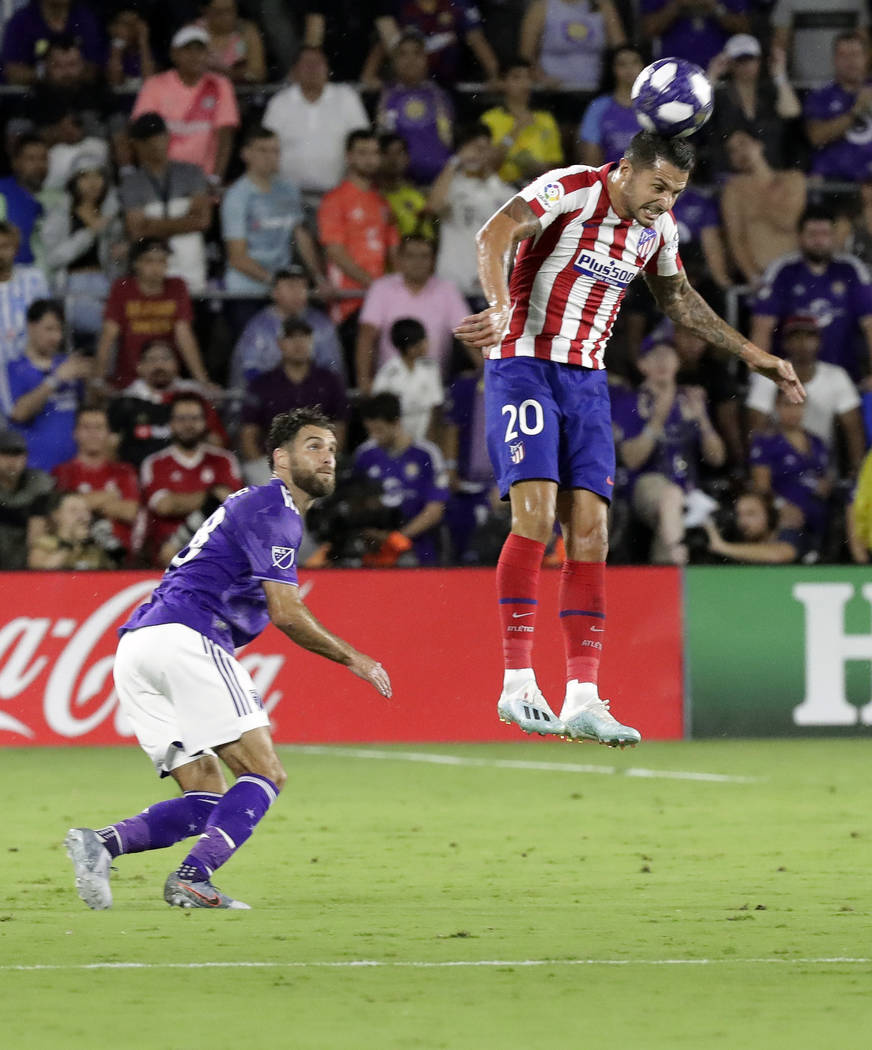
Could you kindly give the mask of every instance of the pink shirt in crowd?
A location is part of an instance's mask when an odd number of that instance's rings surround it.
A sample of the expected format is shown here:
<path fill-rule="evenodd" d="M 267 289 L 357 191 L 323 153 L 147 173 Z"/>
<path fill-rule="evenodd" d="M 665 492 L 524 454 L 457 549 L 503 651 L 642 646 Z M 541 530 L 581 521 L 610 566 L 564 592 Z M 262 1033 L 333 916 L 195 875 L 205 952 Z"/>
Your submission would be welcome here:
<path fill-rule="evenodd" d="M 136 100 L 131 120 L 147 112 L 157 112 L 165 119 L 170 133 L 169 155 L 171 159 L 196 164 L 208 175 L 214 174 L 217 151 L 217 130 L 222 127 L 237 127 L 240 122 L 236 98 L 231 81 L 219 73 L 206 73 L 196 85 L 186 86 L 175 69 L 146 78 Z"/>
<path fill-rule="evenodd" d="M 453 282 L 433 275 L 418 294 L 413 294 L 400 274 L 390 274 L 374 281 L 367 292 L 358 321 L 380 328 L 380 337 L 377 349 L 376 369 L 397 353 L 390 340 L 390 329 L 394 322 L 403 318 L 412 318 L 419 321 L 427 331 L 429 347 L 428 356 L 439 362 L 444 381 L 448 374 L 453 341 L 453 329 L 469 312 L 469 305 Z"/>

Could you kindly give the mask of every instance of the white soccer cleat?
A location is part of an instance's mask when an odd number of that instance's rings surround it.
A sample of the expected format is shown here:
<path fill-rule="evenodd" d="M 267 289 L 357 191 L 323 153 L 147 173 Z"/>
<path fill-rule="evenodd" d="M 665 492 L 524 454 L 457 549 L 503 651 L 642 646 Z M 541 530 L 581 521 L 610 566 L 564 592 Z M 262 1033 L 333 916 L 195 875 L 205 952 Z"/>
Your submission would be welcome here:
<path fill-rule="evenodd" d="M 77 892 L 81 899 L 93 910 L 105 910 L 112 906 L 112 894 L 110 886 L 111 855 L 95 831 L 85 828 L 76 828 L 68 831 L 64 841 L 64 845 L 74 867 Z"/>
<path fill-rule="evenodd" d="M 565 731 L 563 726 L 548 704 L 534 679 L 530 679 L 511 689 L 504 688 L 497 705 L 500 720 L 508 724 L 517 724 L 525 733 L 537 733 L 541 735 L 563 735 Z"/>
<path fill-rule="evenodd" d="M 600 743 L 610 747 L 632 747 L 641 742 L 641 735 L 636 729 L 619 723 L 609 711 L 609 701 L 599 698 L 595 691 L 589 690 L 590 694 L 585 698 L 584 693 L 579 697 L 578 690 L 573 691 L 571 683 L 561 712 L 560 721 L 564 728 L 564 736 L 574 740 L 588 740 Z"/>

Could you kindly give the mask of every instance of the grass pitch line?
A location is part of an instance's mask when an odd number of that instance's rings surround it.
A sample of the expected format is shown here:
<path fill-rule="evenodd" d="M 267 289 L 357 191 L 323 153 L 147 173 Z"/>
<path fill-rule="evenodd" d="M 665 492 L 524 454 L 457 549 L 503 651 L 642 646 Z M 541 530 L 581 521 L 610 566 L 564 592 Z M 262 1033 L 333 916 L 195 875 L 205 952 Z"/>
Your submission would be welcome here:
<path fill-rule="evenodd" d="M 321 961 L 287 961 L 283 962 L 253 961 L 157 962 L 104 962 L 81 964 L 0 964 L 0 972 L 127 970 L 250 969 L 392 969 L 510 968 L 589 966 L 593 967 L 628 966 L 807 965 L 861 965 L 872 964 L 872 957 L 810 957 L 794 958 L 772 957 L 714 959 L 710 958 L 618 959 L 551 959 L 495 960 L 405 961 L 353 960 Z"/>
<path fill-rule="evenodd" d="M 607 765 L 551 762 L 540 761 L 474 758 L 447 754 L 311 745 L 291 745 L 287 749 L 306 754 L 310 754 L 376 760 L 419 762 L 427 764 L 508 769 L 624 776 L 641 778 L 683 780 L 719 783 L 752 784 L 761 783 L 764 778 L 703 772 L 658 770 L 639 767 L 619 767 Z"/>

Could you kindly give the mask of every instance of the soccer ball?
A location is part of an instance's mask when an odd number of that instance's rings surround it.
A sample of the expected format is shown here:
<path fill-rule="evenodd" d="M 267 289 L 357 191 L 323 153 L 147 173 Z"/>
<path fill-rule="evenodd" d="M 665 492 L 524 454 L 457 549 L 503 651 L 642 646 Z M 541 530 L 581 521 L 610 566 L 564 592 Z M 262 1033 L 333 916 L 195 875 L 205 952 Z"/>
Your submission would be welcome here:
<path fill-rule="evenodd" d="M 658 60 L 645 67 L 635 80 L 631 93 L 632 104 L 640 124 L 646 130 L 667 137 L 684 137 L 697 131 L 710 117 L 713 107 L 713 92 L 711 84 L 700 67 L 686 60 L 672 57 Z"/>

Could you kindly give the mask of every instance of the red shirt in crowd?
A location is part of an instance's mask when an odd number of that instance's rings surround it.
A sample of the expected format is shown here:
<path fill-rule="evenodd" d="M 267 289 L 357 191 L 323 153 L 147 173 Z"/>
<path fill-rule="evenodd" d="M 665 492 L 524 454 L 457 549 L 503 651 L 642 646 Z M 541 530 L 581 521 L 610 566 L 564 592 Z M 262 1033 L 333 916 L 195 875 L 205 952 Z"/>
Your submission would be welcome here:
<path fill-rule="evenodd" d="M 163 292 L 148 296 L 142 291 L 135 275 L 117 279 L 111 287 L 105 308 L 104 319 L 114 321 L 120 328 L 116 362 L 112 375 L 113 381 L 119 386 L 126 386 L 136 378 L 136 368 L 143 345 L 152 339 L 161 338 L 175 345 L 175 324 L 180 321 L 192 322 L 193 316 L 192 304 L 184 279 L 171 277 L 165 278 Z"/>
<path fill-rule="evenodd" d="M 215 486 L 225 486 L 232 491 L 239 489 L 243 484 L 237 460 L 233 454 L 213 446 L 201 446 L 189 457 L 176 446 L 172 445 L 144 459 L 141 470 L 142 497 L 148 513 L 144 546 L 150 556 L 156 556 L 162 545 L 185 520 L 186 515 L 169 517 L 156 515 L 153 510 L 155 502 L 164 493 L 191 493 L 203 491 Z"/>
<path fill-rule="evenodd" d="M 138 503 L 140 499 L 140 491 L 136 472 L 132 466 L 126 463 L 107 460 L 99 466 L 92 466 L 85 463 L 78 458 L 74 458 L 55 467 L 52 472 L 59 491 L 85 493 L 97 491 L 105 491 L 125 500 L 134 500 Z M 113 533 L 126 551 L 131 550 L 132 524 L 116 520 L 112 522 Z"/>

